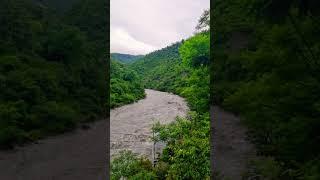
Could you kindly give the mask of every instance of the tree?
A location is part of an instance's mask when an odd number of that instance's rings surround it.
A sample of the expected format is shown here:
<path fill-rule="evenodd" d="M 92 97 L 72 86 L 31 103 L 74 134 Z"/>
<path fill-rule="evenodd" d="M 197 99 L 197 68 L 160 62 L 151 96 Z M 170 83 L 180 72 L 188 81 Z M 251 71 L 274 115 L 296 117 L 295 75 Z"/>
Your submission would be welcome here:
<path fill-rule="evenodd" d="M 199 32 L 209 32 L 210 30 L 210 10 L 208 9 L 209 10 L 205 10 L 198 21 L 198 23 L 196 27 L 196 30 Z"/>
<path fill-rule="evenodd" d="M 210 47 L 210 38 L 209 33 L 201 33 L 196 35 L 185 41 L 183 45 L 181 46 L 179 50 L 182 60 L 183 63 L 189 66 L 197 67 L 203 65 L 209 65 Z"/>

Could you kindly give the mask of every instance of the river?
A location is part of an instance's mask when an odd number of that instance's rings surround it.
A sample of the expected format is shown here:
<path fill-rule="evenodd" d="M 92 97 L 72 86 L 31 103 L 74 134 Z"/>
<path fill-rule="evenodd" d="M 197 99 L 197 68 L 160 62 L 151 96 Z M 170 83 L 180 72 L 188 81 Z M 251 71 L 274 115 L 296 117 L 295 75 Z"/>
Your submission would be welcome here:
<path fill-rule="evenodd" d="M 111 157 L 120 151 L 125 149 L 130 150 L 140 155 L 146 155 L 151 161 L 153 156 L 153 142 L 151 141 L 152 133 L 152 126 L 154 122 L 158 121 L 162 124 L 167 124 L 174 121 L 177 116 L 185 117 L 188 111 L 188 107 L 186 101 L 181 97 L 170 93 L 157 91 L 149 89 L 145 89 L 146 98 L 132 104 L 127 105 L 111 110 L 110 119 L 110 139 L 111 147 L 110 151 Z M 157 143 L 156 146 L 156 152 L 161 152 L 165 144 Z"/>

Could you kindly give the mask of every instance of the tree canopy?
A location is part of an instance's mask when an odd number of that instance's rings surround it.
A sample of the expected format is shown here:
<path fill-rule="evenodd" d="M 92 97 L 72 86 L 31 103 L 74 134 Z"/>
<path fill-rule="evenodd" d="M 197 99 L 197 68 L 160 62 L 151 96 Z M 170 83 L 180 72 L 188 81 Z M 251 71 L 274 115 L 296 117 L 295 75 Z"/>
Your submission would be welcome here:
<path fill-rule="evenodd" d="M 0 114 L 0 144 L 1 148 L 13 147 L 14 145 L 36 140 L 45 136 L 63 132 L 74 128 L 80 123 L 97 119 L 105 115 L 106 111 L 108 98 L 107 94 L 108 64 L 105 54 L 105 45 L 101 46 L 88 32 L 93 31 L 98 32 L 103 40 L 105 28 L 89 26 L 84 30 L 80 24 L 74 23 L 74 19 L 80 19 L 87 18 L 87 23 L 106 22 L 104 14 L 105 10 L 99 7 L 103 0 L 99 5 L 91 1 L 84 6 L 81 1 L 75 1 L 71 4 L 66 3 L 66 6 L 82 7 L 72 11 L 81 11 L 87 8 L 97 9 L 91 13 L 100 14 L 99 18 L 91 16 L 84 16 L 80 13 L 73 13 L 69 14 L 69 10 L 64 13 L 55 6 L 43 2 L 27 0 L 5 0 L 0 2 L 0 20 L 1 24 L 0 31 Z"/>
<path fill-rule="evenodd" d="M 319 6 L 311 6 L 317 1 L 299 0 L 272 1 L 256 0 L 239 0 L 235 3 L 230 1 L 217 1 L 213 11 L 214 42 L 213 63 L 211 67 L 212 87 L 212 101 L 217 104 L 240 115 L 243 121 L 249 128 L 251 139 L 255 144 L 261 157 L 274 157 L 257 163 L 255 173 L 267 179 L 319 179 L 319 138 L 319 110 L 316 106 L 319 102 L 319 73 L 318 69 L 319 55 L 318 16 L 315 9 L 319 10 Z M 270 166 L 277 168 L 272 171 L 266 168 Z"/>

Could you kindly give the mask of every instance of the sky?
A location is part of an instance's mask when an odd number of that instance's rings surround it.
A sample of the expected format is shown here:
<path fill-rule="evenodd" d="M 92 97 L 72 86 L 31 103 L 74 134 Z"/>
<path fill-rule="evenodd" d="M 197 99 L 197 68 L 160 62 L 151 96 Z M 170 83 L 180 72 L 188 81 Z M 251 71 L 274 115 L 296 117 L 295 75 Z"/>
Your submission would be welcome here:
<path fill-rule="evenodd" d="M 138 55 L 142 54 L 143 55 L 165 47 L 173 43 L 192 36 L 195 31 L 195 28 L 202 13 L 205 9 L 209 9 L 210 5 L 210 0 L 111 0 L 110 3 L 111 10 L 110 15 L 110 45 L 111 45 L 110 49 L 111 53 L 115 52 L 120 53 Z"/>

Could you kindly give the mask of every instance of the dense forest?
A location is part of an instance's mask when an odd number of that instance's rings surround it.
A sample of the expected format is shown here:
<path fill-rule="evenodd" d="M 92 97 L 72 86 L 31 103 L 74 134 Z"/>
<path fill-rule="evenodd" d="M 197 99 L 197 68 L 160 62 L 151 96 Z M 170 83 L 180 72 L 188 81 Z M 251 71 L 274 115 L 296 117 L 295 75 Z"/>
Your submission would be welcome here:
<path fill-rule="evenodd" d="M 63 132 L 74 128 L 80 123 L 94 120 L 102 117 L 106 112 L 108 101 L 107 86 L 108 75 L 107 71 L 108 63 L 105 53 L 107 48 L 106 27 L 107 19 L 105 15 L 106 2 L 99 0 L 76 0 L 71 2 L 61 1 L 57 6 L 43 1 L 21 0 L 1 0 L 0 5 L 0 92 L 0 145 L 2 149 L 27 142 L 36 140 L 45 136 Z"/>
<path fill-rule="evenodd" d="M 112 163 L 111 168 L 112 179 L 120 179 L 122 176 L 131 179 L 208 179 L 210 175 L 210 159 L 209 132 L 210 128 L 209 109 L 209 68 L 210 34 L 208 30 L 209 20 L 209 15 L 207 10 L 199 21 L 199 27 L 196 34 L 186 40 L 172 44 L 167 47 L 148 54 L 128 66 L 136 71 L 141 76 L 144 87 L 168 92 L 172 92 L 186 98 L 191 111 L 190 110 L 188 118 L 179 118 L 174 122 L 167 125 L 155 124 L 153 131 L 157 134 L 154 141 L 161 141 L 167 144 L 158 162 L 154 168 L 151 162 L 145 158 L 136 156 L 131 151 L 125 151 L 121 153 L 119 157 L 115 158 Z"/>
<path fill-rule="evenodd" d="M 319 19 L 320 5 L 318 0 L 291 0 L 279 1 L 273 0 L 269 1 L 263 0 L 216 0 L 212 10 L 212 26 L 214 30 L 213 45 L 213 63 L 210 70 L 212 79 L 212 102 L 238 114 L 249 129 L 249 136 L 256 146 L 261 159 L 254 163 L 253 172 L 248 172 L 248 176 L 254 176 L 263 179 L 304 179 L 313 180 L 320 179 L 320 141 L 319 137 L 320 123 L 319 119 L 320 111 L 319 105 L 320 101 L 320 83 L 319 58 L 320 52 Z"/>
<path fill-rule="evenodd" d="M 141 77 L 136 72 L 117 60 L 111 59 L 110 72 L 110 108 L 112 108 L 131 103 L 145 97 L 144 89 L 142 83 Z"/>

